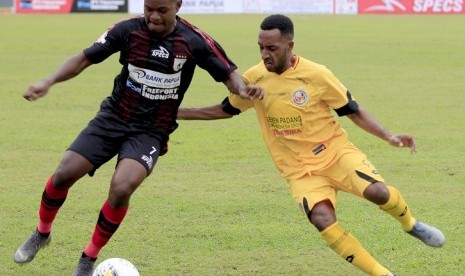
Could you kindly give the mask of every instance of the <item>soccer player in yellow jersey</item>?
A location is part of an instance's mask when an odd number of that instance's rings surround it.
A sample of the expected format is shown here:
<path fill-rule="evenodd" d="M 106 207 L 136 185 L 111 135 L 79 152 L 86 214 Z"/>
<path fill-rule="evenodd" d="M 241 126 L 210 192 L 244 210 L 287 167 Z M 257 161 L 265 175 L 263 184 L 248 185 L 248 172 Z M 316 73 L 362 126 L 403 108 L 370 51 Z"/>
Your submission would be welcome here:
<path fill-rule="evenodd" d="M 310 221 L 318 230 L 328 246 L 344 259 L 368 274 L 377 276 L 394 274 L 375 260 L 361 244 L 358 240 L 338 223 L 335 212 L 337 191 L 344 191 L 369 200 L 399 221 L 404 231 L 419 239 L 429 246 L 441 247 L 446 239 L 440 230 L 417 220 L 413 217 L 404 199 L 397 189 L 384 183 L 384 179 L 361 151 L 348 140 L 346 133 L 333 115 L 332 110 L 339 116 L 346 116 L 362 129 L 386 141 L 393 146 L 410 148 L 412 153 L 416 151 L 415 139 L 410 135 L 406 134 L 393 135 L 387 130 L 369 113 L 358 105 L 347 89 L 341 83 L 327 68 L 293 53 L 293 39 L 294 33 L 292 20 L 283 15 L 270 15 L 261 23 L 258 40 L 262 61 L 245 72 L 242 76 L 246 83 L 256 85 L 262 88 L 265 95 L 263 99 L 245 100 L 232 94 L 220 104 L 197 108 L 181 108 L 178 112 L 178 119 L 198 119 L 203 120 L 229 118 L 254 107 L 264 138 L 276 166 L 287 182 L 293 197 L 301 207 Z"/>

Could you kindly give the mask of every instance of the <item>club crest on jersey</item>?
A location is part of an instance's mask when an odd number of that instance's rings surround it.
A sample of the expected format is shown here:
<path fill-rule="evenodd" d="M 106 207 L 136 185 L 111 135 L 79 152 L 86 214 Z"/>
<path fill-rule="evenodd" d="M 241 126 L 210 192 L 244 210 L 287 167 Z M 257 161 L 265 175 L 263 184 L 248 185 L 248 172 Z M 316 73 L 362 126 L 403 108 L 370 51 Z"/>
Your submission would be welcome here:
<path fill-rule="evenodd" d="M 176 72 L 181 70 L 186 62 L 188 60 L 185 58 L 177 58 L 177 56 L 174 60 L 173 66 L 173 70 Z"/>
<path fill-rule="evenodd" d="M 159 46 L 159 49 L 155 49 L 151 51 L 152 56 L 154 57 L 158 57 L 165 58 L 165 59 L 169 58 L 169 54 L 168 50 L 161 46 Z"/>
<path fill-rule="evenodd" d="M 296 105 L 300 106 L 304 105 L 308 102 L 308 98 L 309 98 L 306 92 L 302 90 L 296 90 L 292 95 L 292 100 Z"/>

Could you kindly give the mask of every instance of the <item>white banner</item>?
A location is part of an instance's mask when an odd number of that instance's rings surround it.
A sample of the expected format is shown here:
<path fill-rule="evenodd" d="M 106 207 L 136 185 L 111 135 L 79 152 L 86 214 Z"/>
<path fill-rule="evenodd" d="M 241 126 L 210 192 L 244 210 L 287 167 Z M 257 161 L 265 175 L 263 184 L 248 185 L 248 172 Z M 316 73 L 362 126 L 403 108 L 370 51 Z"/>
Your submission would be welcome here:
<path fill-rule="evenodd" d="M 358 0 L 274 0 L 183 0 L 179 14 L 223 14 L 252 13 L 266 13 L 270 14 L 274 13 L 291 14 L 299 13 L 312 14 L 357 14 L 357 4 Z M 128 7 L 129 13 L 138 14 L 142 14 L 143 10 L 144 0 L 129 0 Z"/>
<path fill-rule="evenodd" d="M 358 12 L 358 0 L 335 0 L 335 8 L 334 13 L 337 14 L 357 14 Z"/>
<path fill-rule="evenodd" d="M 144 0 L 129 0 L 128 3 L 128 12 L 131 14 L 143 14 L 144 6 Z"/>
<path fill-rule="evenodd" d="M 191 14 L 195 14 L 222 13 L 242 13 L 242 1 L 238 0 L 229 0 L 231 1 L 225 0 L 183 0 L 181 9 L 179 13 Z"/>
<path fill-rule="evenodd" d="M 333 14 L 333 0 L 288 0 L 284 1 L 280 0 L 243 0 L 243 13 L 281 13 L 285 14 L 294 13 L 302 13 L 325 14 Z"/>

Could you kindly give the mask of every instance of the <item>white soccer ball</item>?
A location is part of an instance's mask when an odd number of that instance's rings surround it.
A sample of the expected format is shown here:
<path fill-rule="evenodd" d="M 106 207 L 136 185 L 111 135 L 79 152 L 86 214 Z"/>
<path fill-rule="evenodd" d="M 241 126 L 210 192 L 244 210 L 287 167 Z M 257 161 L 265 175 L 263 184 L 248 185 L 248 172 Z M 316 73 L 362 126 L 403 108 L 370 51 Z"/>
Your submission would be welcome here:
<path fill-rule="evenodd" d="M 120 258 L 111 258 L 101 262 L 95 269 L 92 276 L 140 276 L 140 275 L 136 267 L 132 263 L 127 260 Z"/>

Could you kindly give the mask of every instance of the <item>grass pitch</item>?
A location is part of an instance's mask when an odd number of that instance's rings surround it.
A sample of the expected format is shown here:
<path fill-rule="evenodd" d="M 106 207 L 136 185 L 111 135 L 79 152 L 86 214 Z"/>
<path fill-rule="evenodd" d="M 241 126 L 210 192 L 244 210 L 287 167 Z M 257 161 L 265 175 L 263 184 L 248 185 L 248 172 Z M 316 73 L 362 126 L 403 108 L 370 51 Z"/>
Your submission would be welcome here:
<path fill-rule="evenodd" d="M 446 234 L 447 242 L 442 249 L 432 249 L 403 233 L 399 225 L 375 206 L 352 196 L 340 193 L 337 213 L 340 221 L 384 265 L 401 275 L 465 275 L 464 260 L 465 244 L 463 240 L 465 183 L 464 150 L 465 125 L 464 76 L 465 16 L 338 16 L 292 15 L 296 27 L 295 52 L 329 67 L 351 91 L 355 98 L 393 132 L 408 132 L 417 136 L 419 153 L 412 157 L 407 150 L 396 149 L 357 128 L 347 119 L 341 119 L 353 142 L 364 150 L 389 183 L 399 188 L 417 218 L 436 225 Z M 179 129 L 171 136 L 169 153 L 160 159 L 153 173 L 133 196 L 129 213 L 116 234 L 101 254 L 99 261 L 112 257 L 123 257 L 134 263 L 143 275 L 363 275 L 358 270 L 342 260 L 331 251 L 292 201 L 285 183 L 276 172 L 264 145 L 252 111 L 230 120 L 209 122 L 181 121 Z M 45 98 L 31 104 L 20 97 L 28 85 L 46 76 L 68 56 L 88 46 L 116 21 L 127 16 L 120 14 L 16 15 L 0 14 L 0 189 L 0 275 L 70 275 L 83 249 L 89 240 L 101 205 L 106 197 L 114 161 L 102 167 L 93 178 L 85 178 L 76 184 L 56 220 L 51 245 L 39 253 L 33 263 L 20 266 L 13 262 L 13 253 L 35 227 L 39 202 L 45 181 L 54 170 L 67 146 L 94 115 L 102 99 L 111 92 L 113 77 L 121 70 L 116 56 L 87 70 L 75 79 L 55 86 Z M 219 41 L 242 71 L 259 61 L 257 38 L 258 25 L 265 15 L 184 15 L 193 23 L 208 32 Z M 194 106 L 217 103 L 227 94 L 223 85 L 215 83 L 199 69 L 183 105 Z"/>

